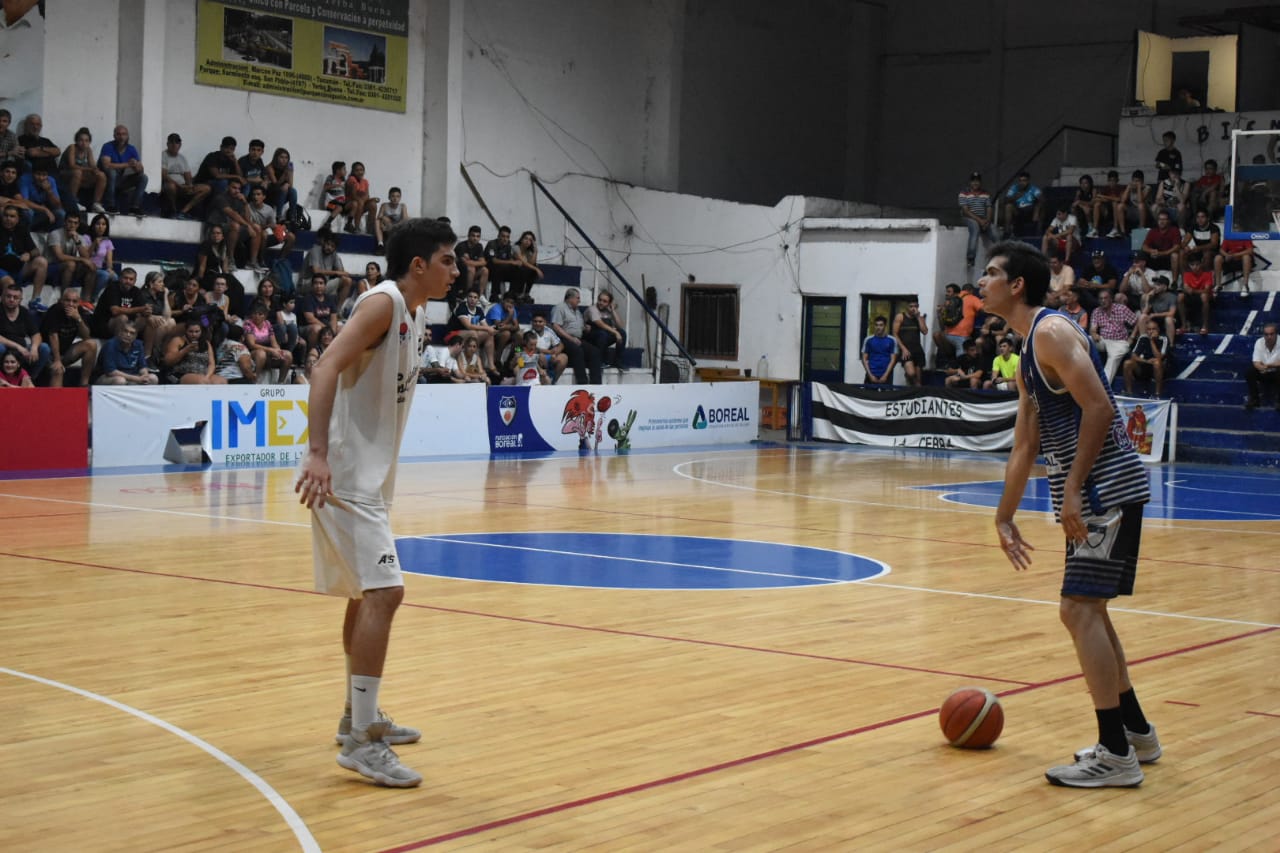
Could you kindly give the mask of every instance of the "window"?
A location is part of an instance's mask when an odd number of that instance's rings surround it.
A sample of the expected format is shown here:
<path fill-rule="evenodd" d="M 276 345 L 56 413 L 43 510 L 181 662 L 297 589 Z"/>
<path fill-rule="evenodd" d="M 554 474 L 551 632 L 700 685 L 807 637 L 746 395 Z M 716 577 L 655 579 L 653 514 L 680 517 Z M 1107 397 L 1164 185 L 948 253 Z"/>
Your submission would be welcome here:
<path fill-rule="evenodd" d="M 739 313 L 739 287 L 731 285 L 687 285 L 682 287 L 681 336 L 684 346 L 694 358 L 734 360 L 738 359 Z"/>

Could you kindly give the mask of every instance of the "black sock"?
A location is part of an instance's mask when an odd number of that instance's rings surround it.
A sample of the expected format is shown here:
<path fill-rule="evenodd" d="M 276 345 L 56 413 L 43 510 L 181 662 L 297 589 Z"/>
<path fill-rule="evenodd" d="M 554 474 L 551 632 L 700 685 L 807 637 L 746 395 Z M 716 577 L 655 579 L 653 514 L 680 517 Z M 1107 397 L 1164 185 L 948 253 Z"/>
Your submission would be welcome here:
<path fill-rule="evenodd" d="M 1135 692 L 1132 687 L 1120 694 L 1120 707 L 1123 715 L 1124 725 L 1128 730 L 1136 734 L 1149 734 L 1150 726 L 1143 713 Z"/>
<path fill-rule="evenodd" d="M 1129 747 L 1124 731 L 1124 720 L 1121 708 L 1117 707 L 1105 709 L 1095 709 L 1098 724 L 1099 736 L 1099 743 L 1113 754 L 1122 757 L 1128 755 Z"/>

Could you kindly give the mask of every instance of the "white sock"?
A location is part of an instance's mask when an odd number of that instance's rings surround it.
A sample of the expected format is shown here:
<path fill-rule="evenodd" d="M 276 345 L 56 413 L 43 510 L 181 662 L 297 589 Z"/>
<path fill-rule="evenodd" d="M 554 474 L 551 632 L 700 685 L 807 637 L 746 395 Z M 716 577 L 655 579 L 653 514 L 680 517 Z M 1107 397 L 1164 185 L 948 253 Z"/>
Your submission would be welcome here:
<path fill-rule="evenodd" d="M 351 695 L 352 713 L 352 732 L 363 732 L 376 721 L 378 702 L 378 693 L 381 681 L 381 677 L 366 676 L 353 674 L 350 678 L 352 687 Z"/>
<path fill-rule="evenodd" d="M 351 685 L 352 667 L 352 660 L 350 654 L 344 654 L 345 664 L 345 671 L 346 669 L 344 700 L 346 714 L 350 716 L 352 705 L 351 699 L 352 693 Z"/>

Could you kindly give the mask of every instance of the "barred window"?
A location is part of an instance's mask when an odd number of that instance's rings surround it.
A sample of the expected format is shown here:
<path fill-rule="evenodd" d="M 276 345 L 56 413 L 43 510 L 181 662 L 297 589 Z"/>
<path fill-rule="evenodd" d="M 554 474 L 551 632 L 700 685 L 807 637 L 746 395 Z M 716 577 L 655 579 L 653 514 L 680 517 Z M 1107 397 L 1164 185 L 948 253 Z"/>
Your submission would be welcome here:
<path fill-rule="evenodd" d="M 739 313 L 739 287 L 732 285 L 687 285 L 682 288 L 681 337 L 685 347 L 694 358 L 734 360 L 738 359 Z"/>

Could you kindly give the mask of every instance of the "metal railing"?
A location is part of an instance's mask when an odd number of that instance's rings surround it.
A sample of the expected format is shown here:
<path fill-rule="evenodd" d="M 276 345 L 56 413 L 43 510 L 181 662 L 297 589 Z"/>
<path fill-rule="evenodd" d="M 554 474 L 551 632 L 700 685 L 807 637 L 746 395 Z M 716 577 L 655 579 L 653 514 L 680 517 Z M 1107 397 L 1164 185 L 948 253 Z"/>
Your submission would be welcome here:
<path fill-rule="evenodd" d="M 992 202 L 995 208 L 992 221 L 996 224 L 1000 224 L 1004 194 L 1013 183 L 1020 172 L 1026 170 L 1047 150 L 1057 141 L 1062 140 L 1062 148 L 1055 166 L 1055 171 L 1060 171 L 1062 166 L 1069 163 L 1070 150 L 1069 146 L 1070 134 L 1076 133 L 1107 138 L 1111 140 L 1109 162 L 1114 165 L 1117 157 L 1118 133 L 1110 132 L 1064 124 L 1060 126 L 1029 156 L 1015 169 L 1010 172 L 1011 176 L 992 193 Z M 1048 185 L 1042 181 L 1041 186 Z"/>

